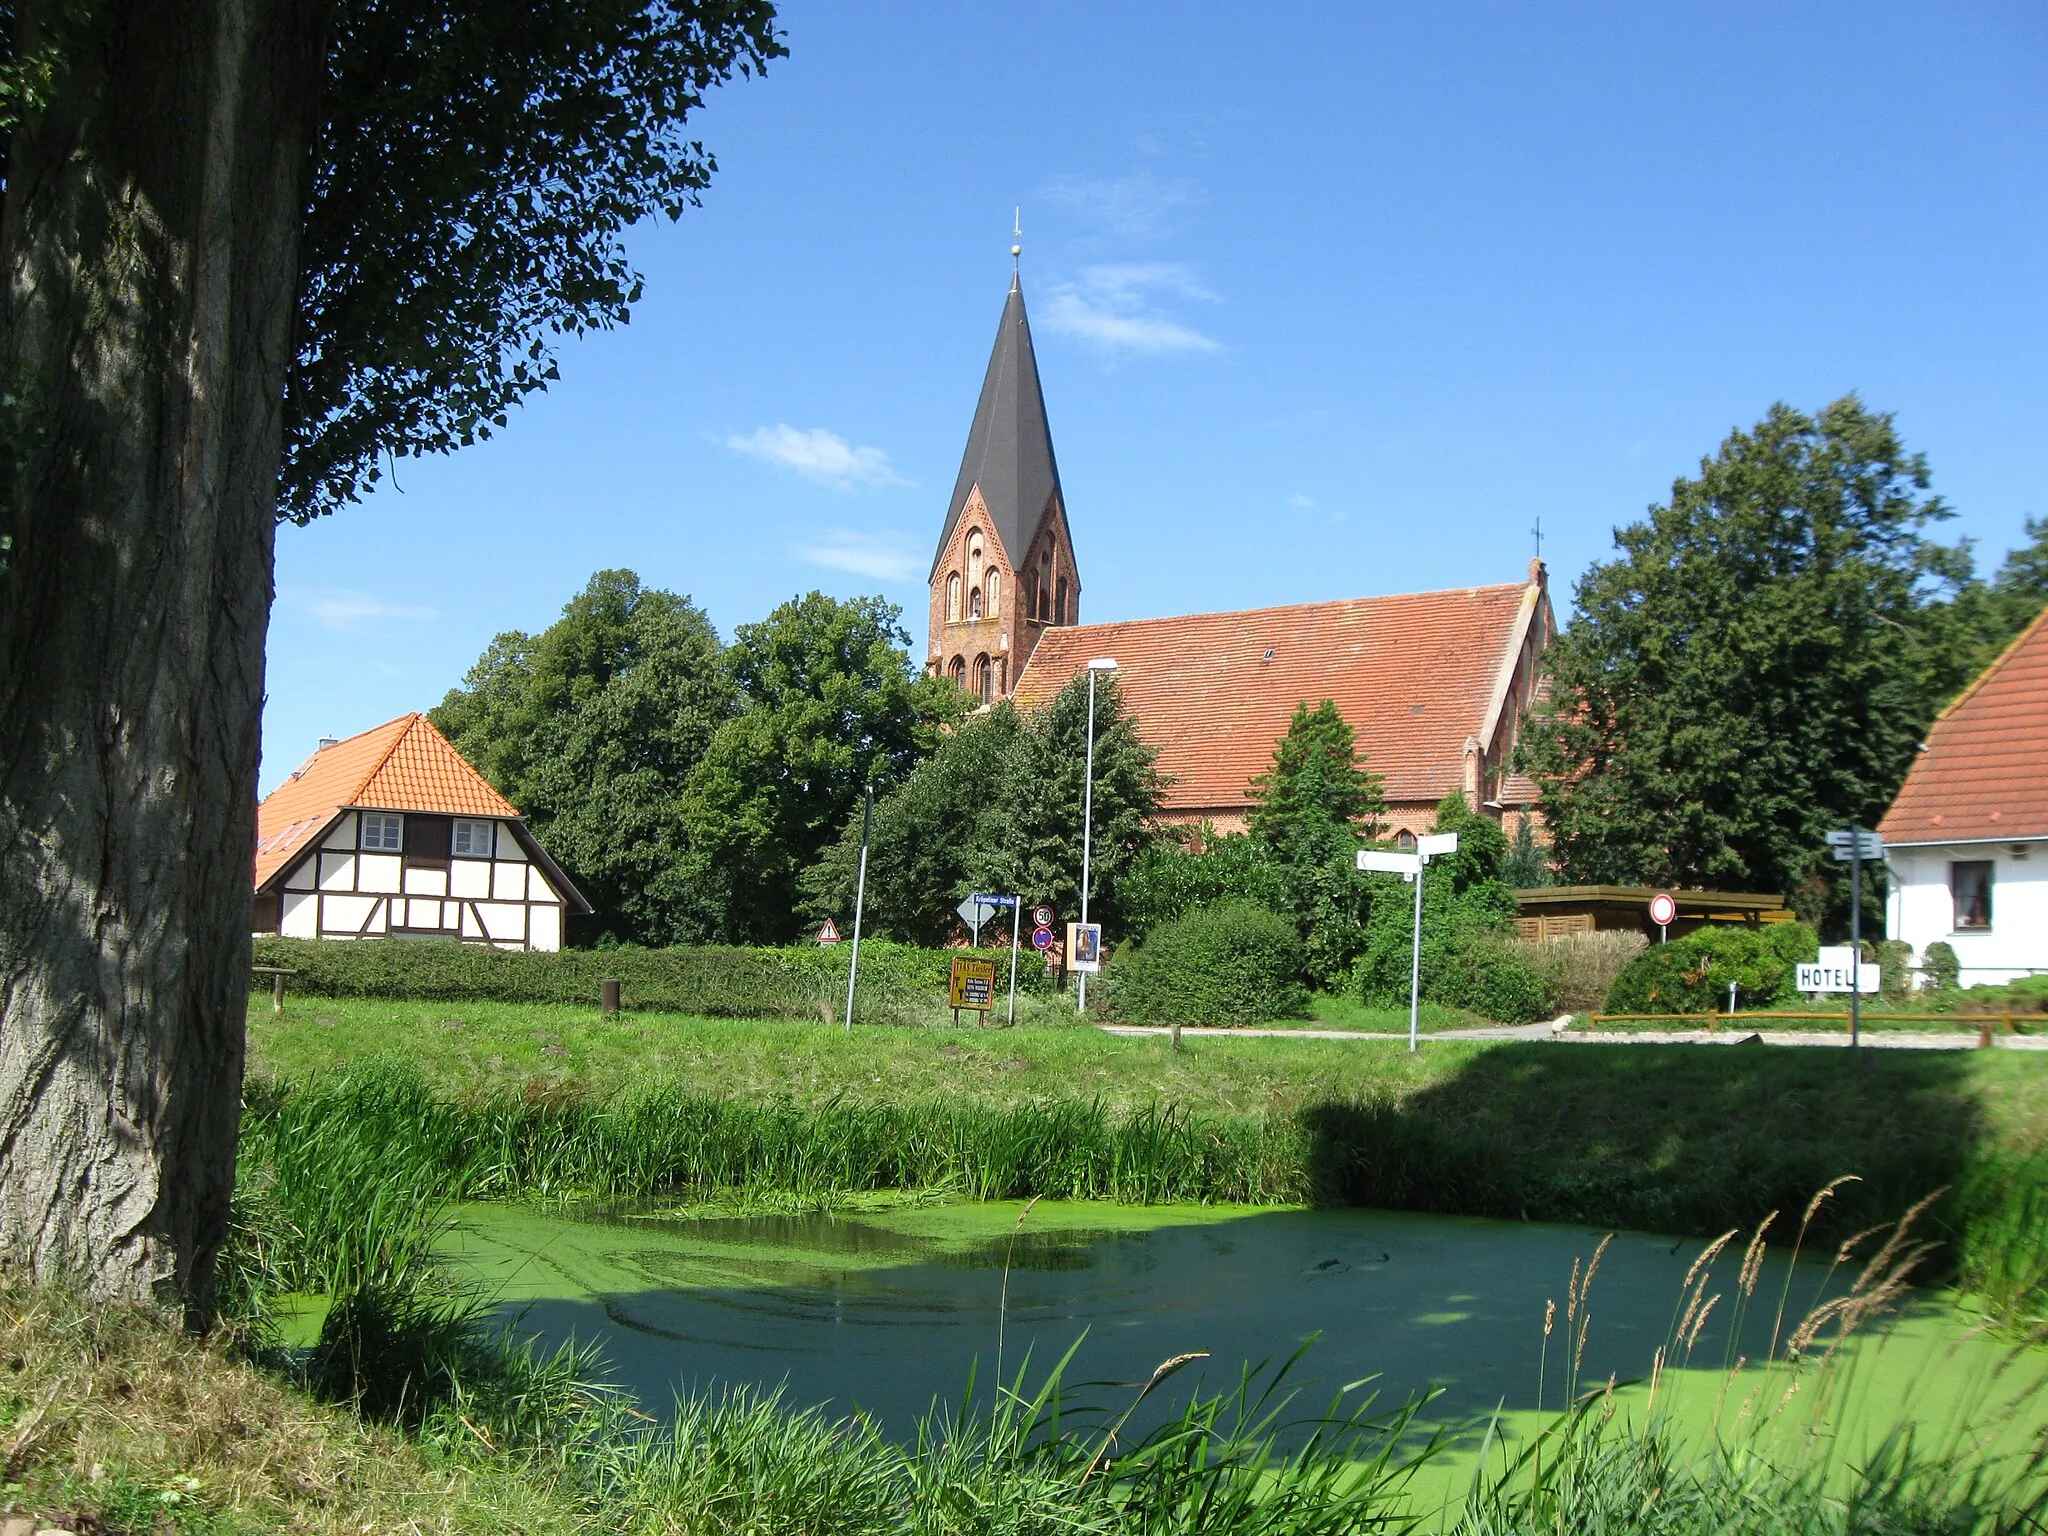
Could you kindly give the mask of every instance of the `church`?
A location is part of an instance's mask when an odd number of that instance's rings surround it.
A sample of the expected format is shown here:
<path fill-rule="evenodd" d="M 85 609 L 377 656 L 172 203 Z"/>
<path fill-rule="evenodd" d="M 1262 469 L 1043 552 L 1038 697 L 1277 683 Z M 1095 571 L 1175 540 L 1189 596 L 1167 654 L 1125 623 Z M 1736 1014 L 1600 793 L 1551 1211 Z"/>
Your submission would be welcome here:
<path fill-rule="evenodd" d="M 1390 832 L 1403 847 L 1431 825 L 1437 803 L 1454 790 L 1512 830 L 1534 811 L 1535 787 L 1510 767 L 1517 734 L 1537 691 L 1540 659 L 1555 630 L 1544 566 L 1533 560 L 1523 581 L 1451 590 L 1164 618 L 1082 623 L 1082 582 L 1019 280 L 1014 275 L 931 569 L 928 669 L 951 678 L 986 705 L 1006 696 L 1025 708 L 1042 707 L 1093 658 L 1115 658 L 1124 702 L 1170 780 L 1161 813 L 1170 822 L 1241 831 L 1251 808 L 1250 779 L 1267 769 L 1297 704 L 1332 699 L 1354 731 L 1366 766 L 1384 778 Z"/>

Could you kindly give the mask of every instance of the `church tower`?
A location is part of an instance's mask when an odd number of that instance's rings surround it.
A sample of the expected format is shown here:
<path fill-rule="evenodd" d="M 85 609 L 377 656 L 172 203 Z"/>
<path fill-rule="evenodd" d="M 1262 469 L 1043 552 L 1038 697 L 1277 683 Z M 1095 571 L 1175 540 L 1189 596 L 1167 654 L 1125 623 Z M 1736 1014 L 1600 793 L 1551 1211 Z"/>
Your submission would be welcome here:
<path fill-rule="evenodd" d="M 986 704 L 1008 696 L 1047 627 L 1078 623 L 1080 586 L 1020 282 L 1014 275 L 930 575 L 929 671 L 949 676 Z"/>

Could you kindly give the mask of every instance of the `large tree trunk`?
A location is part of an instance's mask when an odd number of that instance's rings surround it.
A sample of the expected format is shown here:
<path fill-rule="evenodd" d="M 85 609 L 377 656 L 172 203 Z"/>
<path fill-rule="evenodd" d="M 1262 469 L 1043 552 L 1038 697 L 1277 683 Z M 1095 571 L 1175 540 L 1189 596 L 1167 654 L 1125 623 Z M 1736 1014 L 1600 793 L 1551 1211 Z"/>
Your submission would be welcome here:
<path fill-rule="evenodd" d="M 307 0 L 106 0 L 86 9 L 58 0 L 18 6 L 18 53 L 54 40 L 62 58 L 50 102 L 15 132 L 8 155 L 0 247 L 7 285 L 0 346 L 10 385 L 35 392 L 22 416 L 39 434 L 0 506 L 0 530 L 13 536 L 12 569 L 0 576 L 0 1260 L 39 1278 L 75 1278 L 96 1295 L 179 1305 L 196 1326 L 210 1317 L 213 1261 L 227 1231 L 242 1083 L 255 787 L 283 396 L 322 60 L 325 5 Z"/>

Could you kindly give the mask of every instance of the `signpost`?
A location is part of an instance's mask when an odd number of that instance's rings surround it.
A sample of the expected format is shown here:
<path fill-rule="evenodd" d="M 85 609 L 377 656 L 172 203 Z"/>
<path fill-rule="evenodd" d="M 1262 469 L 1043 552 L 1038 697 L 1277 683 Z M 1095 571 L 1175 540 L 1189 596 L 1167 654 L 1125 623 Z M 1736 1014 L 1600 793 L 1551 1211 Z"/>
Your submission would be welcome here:
<path fill-rule="evenodd" d="M 850 1034 L 853 1015 L 859 956 L 864 895 L 874 803 L 874 786 L 870 783 L 865 787 L 861 845 L 859 859 L 854 922 L 845 1013 L 845 1029 Z"/>
<path fill-rule="evenodd" d="M 1418 1050 L 1420 933 L 1422 909 L 1423 869 L 1432 858 L 1456 852 L 1458 844 L 1457 833 L 1429 834 L 1419 839 L 1414 853 L 1361 850 L 1355 855 L 1359 871 L 1398 873 L 1415 885 L 1411 967 L 1411 1013 L 1410 1052 Z"/>
<path fill-rule="evenodd" d="M 1676 902 L 1670 894 L 1660 892 L 1653 896 L 1649 904 L 1649 913 L 1651 920 L 1660 927 L 1660 943 L 1668 943 L 1668 927 L 1676 915 Z"/>
<path fill-rule="evenodd" d="M 1884 845 L 1881 835 L 1852 825 L 1849 829 L 1831 831 L 1826 834 L 1826 841 L 1836 861 L 1849 863 L 1851 867 L 1851 934 L 1849 976 L 1852 1053 L 1860 1049 L 1860 999 L 1863 989 L 1860 976 L 1860 904 L 1861 866 L 1864 861 L 1882 859 Z"/>
<path fill-rule="evenodd" d="M 977 894 L 970 896 L 958 904 L 955 910 L 963 922 L 970 928 L 973 946 L 979 948 L 979 933 L 981 926 L 999 911 L 1002 905 L 1014 905 L 1017 899 L 1013 897 L 1000 898 Z"/>
<path fill-rule="evenodd" d="M 970 902 L 993 910 L 1010 909 L 1013 915 L 1012 947 L 1007 1022 L 1013 1026 L 1015 1021 L 1016 974 L 1019 945 L 1019 927 L 1021 919 L 1021 897 L 1011 894 L 976 894 L 969 898 Z"/>
<path fill-rule="evenodd" d="M 995 981 L 995 961 L 986 958 L 957 955 L 951 959 L 949 974 L 949 997 L 956 1026 L 960 1012 L 964 1009 L 975 1011 L 985 1016 L 991 1006 Z"/>

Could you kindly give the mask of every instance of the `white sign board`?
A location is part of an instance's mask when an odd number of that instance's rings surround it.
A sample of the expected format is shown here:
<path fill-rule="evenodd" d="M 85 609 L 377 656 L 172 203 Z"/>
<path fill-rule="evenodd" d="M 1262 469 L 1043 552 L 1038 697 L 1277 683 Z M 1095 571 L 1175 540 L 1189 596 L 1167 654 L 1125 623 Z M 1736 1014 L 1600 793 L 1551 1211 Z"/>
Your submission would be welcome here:
<path fill-rule="evenodd" d="M 1401 874 L 1412 878 L 1420 866 L 1420 859 L 1418 854 L 1372 850 L 1360 850 L 1356 856 L 1357 868 L 1362 872 L 1380 872 Z"/>
<path fill-rule="evenodd" d="M 1458 835 L 1454 833 L 1427 834 L 1418 839 L 1417 848 L 1418 853 L 1425 862 L 1436 857 L 1454 853 L 1458 846 Z"/>
<path fill-rule="evenodd" d="M 1796 965 L 1795 986 L 1798 991 L 1810 993 L 1845 993 L 1852 990 L 1852 952 L 1850 946 L 1822 947 L 1817 962 Z M 1881 989 L 1881 967 L 1866 963 L 1856 970 L 1854 990 L 1862 994 L 1877 994 Z"/>

